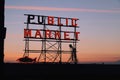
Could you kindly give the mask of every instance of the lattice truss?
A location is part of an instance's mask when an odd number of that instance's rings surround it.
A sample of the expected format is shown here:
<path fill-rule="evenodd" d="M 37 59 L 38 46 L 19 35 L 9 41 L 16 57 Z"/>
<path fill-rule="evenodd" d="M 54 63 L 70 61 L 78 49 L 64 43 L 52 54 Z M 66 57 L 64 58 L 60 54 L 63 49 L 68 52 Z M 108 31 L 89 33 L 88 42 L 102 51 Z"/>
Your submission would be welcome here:
<path fill-rule="evenodd" d="M 23 23 L 26 25 L 25 30 L 31 30 L 31 35 L 36 35 L 36 34 L 41 36 L 41 38 L 36 36 L 37 37 L 29 36 L 28 34 L 26 38 L 24 35 L 25 46 L 24 55 L 22 56 L 30 56 L 30 53 L 39 53 L 39 56 L 37 56 L 37 61 L 40 62 L 66 62 L 70 63 L 75 62 L 72 58 L 72 54 L 70 48 L 69 49 L 69 44 L 72 44 L 74 48 L 77 48 L 77 41 L 78 41 L 80 40 L 76 39 L 76 31 L 77 33 L 76 28 L 77 30 L 78 26 L 74 27 L 70 26 L 58 25 L 60 26 L 56 25 L 49 25 L 47 24 L 48 20 L 47 21 L 48 16 L 44 16 L 42 19 L 44 23 L 40 24 L 33 22 L 28 22 L 28 20 L 27 18 L 27 22 Z M 72 37 L 69 39 L 65 39 L 65 32 L 69 33 L 69 36 L 67 35 L 66 37 Z M 55 18 L 54 20 L 54 24 L 57 24 L 58 18 Z M 60 20 L 60 22 L 64 24 L 65 22 L 63 17 L 63 20 Z M 24 14 L 28 17 L 30 15 L 28 14 Z M 34 16 L 41 16 L 39 15 L 31 15 Z M 37 33 L 38 29 L 40 33 Z M 51 34 L 46 36 L 46 34 L 49 34 L 49 33 Z M 37 45 L 34 45 L 34 43 L 37 43 Z M 47 31 L 49 32 L 46 32 Z M 57 33 L 58 32 L 60 33 Z"/>

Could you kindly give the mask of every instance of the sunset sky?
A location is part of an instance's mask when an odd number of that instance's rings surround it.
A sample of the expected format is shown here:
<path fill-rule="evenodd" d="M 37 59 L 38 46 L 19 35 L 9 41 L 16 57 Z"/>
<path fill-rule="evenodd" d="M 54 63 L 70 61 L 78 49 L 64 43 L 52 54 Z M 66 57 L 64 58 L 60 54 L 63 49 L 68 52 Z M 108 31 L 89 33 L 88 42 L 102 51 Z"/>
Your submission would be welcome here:
<path fill-rule="evenodd" d="M 24 52 L 24 29 L 26 25 L 24 23 L 26 20 L 26 16 L 25 18 L 24 14 L 31 14 L 40 15 L 53 16 L 73 18 L 77 18 L 80 20 L 76 23 L 81 27 L 76 30 L 80 32 L 79 38 L 80 40 L 77 45 L 78 54 L 77 52 L 79 62 L 84 62 L 82 63 L 91 62 L 112 62 L 120 60 L 120 0 L 5 0 L 5 27 L 7 27 L 7 32 L 5 42 L 5 62 L 15 62 L 17 58 L 23 57 L 22 56 Z M 38 45 L 33 45 L 35 49 L 35 47 Z M 39 54 L 35 55 L 38 57 Z"/>

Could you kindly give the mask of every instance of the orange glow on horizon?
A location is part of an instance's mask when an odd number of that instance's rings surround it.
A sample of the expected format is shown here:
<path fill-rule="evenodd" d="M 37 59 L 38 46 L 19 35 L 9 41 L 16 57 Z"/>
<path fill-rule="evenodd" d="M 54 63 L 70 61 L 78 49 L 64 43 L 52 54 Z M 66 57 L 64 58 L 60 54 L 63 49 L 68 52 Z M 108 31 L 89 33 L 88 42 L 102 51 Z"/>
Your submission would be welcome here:
<path fill-rule="evenodd" d="M 89 62 L 90 63 L 95 62 L 93 63 L 98 62 L 113 62 L 118 60 L 119 59 L 115 57 L 117 57 L 117 55 L 114 55 L 112 54 L 108 56 L 107 54 L 105 55 L 106 54 L 101 54 L 97 55 L 99 54 L 95 54 L 83 53 L 85 54 L 81 53 L 77 53 L 77 57 L 79 62 L 82 63 L 80 62 L 84 63 Z M 17 53 L 19 54 L 13 53 L 12 52 L 12 56 L 10 53 L 5 53 L 5 57 L 4 61 L 7 62 L 18 62 L 16 60 L 19 58 L 23 57 L 23 53 Z M 70 55 L 71 54 L 63 54 L 63 62 L 67 60 L 65 59 L 69 59 Z M 38 59 L 39 55 L 38 53 L 34 54 L 36 53 L 31 53 L 33 54 L 29 54 L 31 55 L 28 57 L 33 58 L 37 57 Z"/>
<path fill-rule="evenodd" d="M 77 46 L 78 54 L 77 52 L 79 62 L 107 62 L 120 60 L 120 56 L 119 58 L 120 55 L 119 44 L 116 45 L 116 44 L 113 45 L 110 40 L 108 41 L 106 42 L 108 43 L 100 43 L 100 41 L 95 41 L 94 39 L 92 40 L 88 39 L 90 40 L 85 39 L 87 40 L 81 40 L 80 43 L 79 42 Z M 24 42 L 21 40 L 19 43 L 17 40 L 19 39 L 18 35 L 15 34 L 13 35 L 8 34 L 11 36 L 7 37 L 8 38 L 12 39 L 9 37 L 13 36 L 15 36 L 11 38 L 16 40 L 16 45 L 15 43 L 13 46 L 12 40 L 7 41 L 7 40 L 6 38 L 5 47 L 5 62 L 16 62 L 16 58 L 17 59 L 23 56 L 23 51 L 22 51 L 24 47 Z M 38 54 L 30 54 L 30 57 L 35 58 L 33 57 L 37 57 L 40 55 Z M 66 50 L 69 50 L 68 46 L 66 45 L 65 44 L 62 48 Z M 32 47 L 33 48 L 37 48 L 40 44 L 39 45 L 36 43 L 37 44 L 33 44 Z M 107 44 L 103 46 L 102 44 Z M 20 35 L 21 37 L 22 39 L 22 35 Z M 56 37 L 59 37 L 59 33 L 58 36 Z M 115 46 L 115 48 L 112 47 Z M 12 48 L 11 46 L 12 44 Z"/>

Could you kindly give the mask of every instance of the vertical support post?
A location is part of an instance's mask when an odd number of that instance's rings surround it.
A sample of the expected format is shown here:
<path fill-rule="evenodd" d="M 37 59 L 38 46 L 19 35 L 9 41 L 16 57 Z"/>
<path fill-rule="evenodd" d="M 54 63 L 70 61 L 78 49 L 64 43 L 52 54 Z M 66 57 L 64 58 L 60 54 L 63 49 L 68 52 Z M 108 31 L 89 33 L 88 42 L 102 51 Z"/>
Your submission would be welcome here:
<path fill-rule="evenodd" d="M 60 38 L 59 45 L 60 51 L 59 49 L 60 57 L 60 61 L 59 61 L 61 64 L 62 60 L 62 51 L 61 38 L 61 34 L 62 36 L 61 29 L 61 25 L 59 28 L 60 34 Z M 61 24 L 61 20 L 60 18 L 60 22 Z"/>
<path fill-rule="evenodd" d="M 74 46 L 72 46 L 76 49 L 75 53 L 76 52 L 75 54 L 76 56 L 74 59 L 74 63 L 77 64 L 78 62 L 77 57 L 77 47 L 76 40 L 77 40 L 76 37 L 76 27 L 74 27 Z M 75 23 L 76 25 L 76 20 Z"/>
<path fill-rule="evenodd" d="M 6 33 L 6 28 L 4 26 L 4 10 L 5 0 L 0 0 L 0 73 L 2 74 L 0 75 L 3 76 L 4 70 L 4 41 Z M 1 77 L 1 80 L 2 78 L 4 77 Z"/>
<path fill-rule="evenodd" d="M 5 37 L 6 29 L 4 26 L 4 7 L 5 1 L 4 0 L 0 0 L 0 5 L 1 3 L 0 8 L 0 64 L 4 63 L 4 41 Z"/>
<path fill-rule="evenodd" d="M 44 27 L 43 31 L 44 39 L 43 43 L 44 51 L 43 49 L 44 53 L 44 62 L 46 62 L 46 24 L 45 20 L 46 16 L 44 19 Z"/>
<path fill-rule="evenodd" d="M 23 56 L 23 57 L 28 56 L 29 56 L 29 38 L 28 36 L 25 40 L 25 52 Z M 25 28 L 29 29 L 29 23 L 27 21 L 27 27 Z"/>

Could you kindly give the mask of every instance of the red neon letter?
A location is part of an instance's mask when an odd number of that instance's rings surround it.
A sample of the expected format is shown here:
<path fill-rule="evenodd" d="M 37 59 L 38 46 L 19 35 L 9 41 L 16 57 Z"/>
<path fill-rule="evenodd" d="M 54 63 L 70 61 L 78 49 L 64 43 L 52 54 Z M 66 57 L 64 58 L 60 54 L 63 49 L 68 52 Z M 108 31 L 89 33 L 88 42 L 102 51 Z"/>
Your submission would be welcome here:
<path fill-rule="evenodd" d="M 48 16 L 48 23 L 49 25 L 53 25 L 54 23 L 54 17 L 50 16 Z"/>
<path fill-rule="evenodd" d="M 59 31 L 55 31 L 55 39 L 60 39 L 60 32 Z"/>
<path fill-rule="evenodd" d="M 46 30 L 45 32 L 46 34 L 46 38 L 51 38 L 51 31 L 50 30 Z"/>
<path fill-rule="evenodd" d="M 76 38 L 77 41 L 78 39 L 78 34 L 80 34 L 80 32 L 76 32 L 75 34 Z"/>
<path fill-rule="evenodd" d="M 36 30 L 35 38 L 42 38 L 41 35 L 40 30 Z"/>
<path fill-rule="evenodd" d="M 68 18 L 66 18 L 66 26 L 68 26 Z"/>
<path fill-rule="evenodd" d="M 79 19 L 73 18 L 72 19 L 72 26 L 76 27 L 77 26 L 76 21 Z"/>
<path fill-rule="evenodd" d="M 65 40 L 69 40 L 71 39 L 66 37 L 69 36 L 69 34 L 66 34 L 69 32 L 64 32 L 64 38 Z"/>
<path fill-rule="evenodd" d="M 27 37 L 31 37 L 31 29 L 24 29 L 24 38 Z"/>
<path fill-rule="evenodd" d="M 61 20 L 59 16 L 58 18 L 58 25 L 61 26 L 64 24 L 61 24 Z"/>

